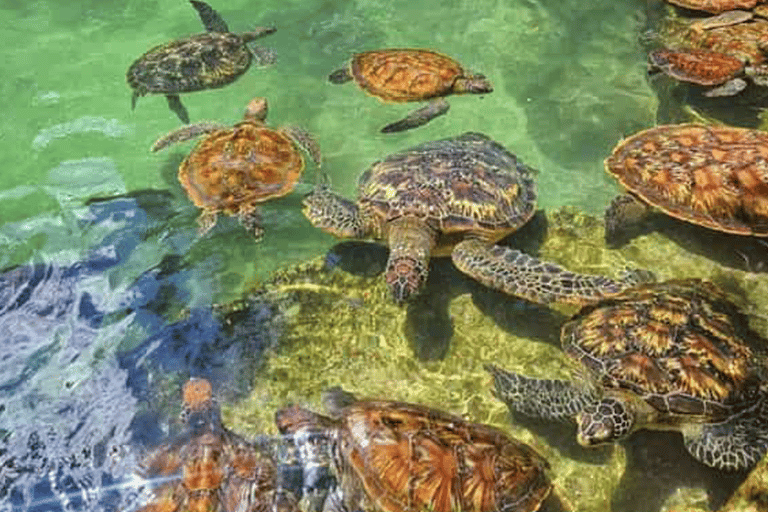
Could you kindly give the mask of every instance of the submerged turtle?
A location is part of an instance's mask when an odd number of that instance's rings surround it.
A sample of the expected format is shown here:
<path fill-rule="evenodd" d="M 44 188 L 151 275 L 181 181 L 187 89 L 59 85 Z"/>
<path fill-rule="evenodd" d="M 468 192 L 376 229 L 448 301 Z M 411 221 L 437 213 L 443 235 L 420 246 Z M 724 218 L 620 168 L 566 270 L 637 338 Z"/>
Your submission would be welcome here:
<path fill-rule="evenodd" d="M 384 127 L 381 131 L 385 133 L 396 132 L 410 129 L 423 125 L 448 111 L 449 105 L 442 97 L 452 94 L 474 93 L 479 94 L 492 92 L 492 85 L 484 75 L 466 72 L 454 59 L 433 51 L 421 49 L 383 49 L 354 54 L 346 67 L 329 74 L 329 81 L 335 84 L 341 84 L 353 80 L 366 92 L 385 101 L 393 102 L 430 101 L 427 105 L 412 112 L 405 118 Z"/>
<path fill-rule="evenodd" d="M 374 239 L 387 245 L 390 250 L 386 271 L 386 280 L 396 301 L 404 301 L 420 289 L 426 280 L 430 256 L 450 256 L 460 270 L 488 286 L 537 302 L 563 301 L 581 303 L 619 292 L 625 284 L 602 276 L 578 275 L 553 264 L 540 261 L 519 251 L 494 244 L 526 223 L 534 214 L 537 195 L 532 169 L 524 165 L 501 145 L 482 134 L 469 132 L 459 136 L 425 143 L 375 163 L 359 178 L 357 203 L 334 194 L 323 183 L 305 197 L 303 212 L 314 225 L 340 238 Z"/>
<path fill-rule="evenodd" d="M 727 233 L 764 237 L 768 235 L 768 135 L 762 131 L 724 126 L 708 126 L 696 124 L 662 125 L 639 132 L 621 141 L 605 161 L 605 171 L 617 178 L 628 193 L 614 199 L 605 212 L 606 238 L 610 243 L 623 238 L 629 221 L 637 220 L 648 213 L 654 207 L 675 218 Z"/>
<path fill-rule="evenodd" d="M 587 377 L 584 382 L 533 379 L 487 365 L 494 378 L 497 396 L 515 410 L 531 415 L 554 419 L 576 418 L 579 444 L 592 446 L 620 439 L 641 428 L 682 431 L 686 448 L 697 459 L 712 467 L 733 470 L 749 467 L 762 458 L 768 448 L 768 391 L 765 361 L 766 340 L 749 330 L 746 321 L 723 292 L 709 282 L 692 279 L 641 285 L 612 298 L 585 307 L 562 327 L 561 337 L 565 354 L 579 363 Z"/>
<path fill-rule="evenodd" d="M 704 92 L 705 97 L 713 97 L 732 96 L 744 90 L 748 84 L 745 78 L 749 78 L 758 85 L 768 86 L 768 69 L 766 65 L 746 66 L 740 59 L 728 54 L 711 50 L 693 49 L 672 50 L 668 49 L 658 49 L 649 53 L 649 72 L 661 71 L 677 80 L 703 86 L 716 86 Z"/>
<path fill-rule="evenodd" d="M 158 151 L 174 143 L 191 139 L 203 134 L 207 134 L 181 163 L 178 174 L 180 182 L 190 198 L 202 211 L 198 221 L 201 227 L 201 233 L 205 233 L 214 225 L 219 212 L 237 216 L 246 228 L 258 238 L 264 233 L 260 224 L 259 203 L 285 195 L 292 191 L 305 166 L 305 161 L 299 148 L 306 150 L 319 166 L 320 156 L 318 145 L 308 133 L 296 127 L 275 129 L 264 126 L 268 110 L 267 99 L 256 97 L 249 103 L 242 122 L 228 128 L 216 123 L 204 122 L 182 127 L 169 133 L 154 143 L 151 151 Z"/>
<path fill-rule="evenodd" d="M 330 512 L 353 510 L 388 512 L 450 512 L 458 510 L 469 512 L 526 512 L 538 510 L 542 502 L 550 494 L 552 486 L 547 476 L 548 463 L 530 447 L 487 425 L 471 423 L 460 417 L 419 405 L 385 400 L 357 400 L 335 387 L 327 397 L 334 418 L 326 417 L 296 406 L 280 409 L 276 415 L 276 422 L 282 434 L 296 434 L 303 430 L 326 431 L 331 441 L 335 469 L 340 485 L 328 497 L 324 510 Z"/>
<path fill-rule="evenodd" d="M 131 106 L 134 110 L 138 98 L 147 94 L 165 94 L 170 108 L 184 124 L 190 122 L 188 114 L 179 97 L 183 93 L 222 87 L 233 82 L 246 71 L 255 59 L 260 65 L 274 61 L 274 54 L 263 48 L 249 48 L 247 43 L 275 32 L 274 27 L 262 27 L 240 34 L 231 33 L 225 21 L 207 3 L 197 0 L 189 0 L 198 12 L 207 33 L 194 35 L 154 47 L 136 60 L 127 71 L 127 82 L 133 90 Z"/>
<path fill-rule="evenodd" d="M 715 14 L 721 13 L 727 11 L 746 9 L 750 9 L 766 0 L 668 0 L 668 2 L 677 6 L 692 10 L 703 11 Z"/>
<path fill-rule="evenodd" d="M 193 378 L 184 385 L 183 392 L 184 407 L 181 416 L 184 423 L 184 429 L 181 434 L 148 454 L 141 463 L 142 477 L 150 479 L 160 478 L 165 482 L 156 491 L 154 500 L 142 508 L 142 512 L 177 510 L 223 511 L 246 510 L 257 512 L 298 512 L 297 502 L 292 495 L 277 487 L 277 465 L 266 451 L 228 430 L 221 422 L 219 407 L 212 398 L 211 386 L 208 380 Z"/>

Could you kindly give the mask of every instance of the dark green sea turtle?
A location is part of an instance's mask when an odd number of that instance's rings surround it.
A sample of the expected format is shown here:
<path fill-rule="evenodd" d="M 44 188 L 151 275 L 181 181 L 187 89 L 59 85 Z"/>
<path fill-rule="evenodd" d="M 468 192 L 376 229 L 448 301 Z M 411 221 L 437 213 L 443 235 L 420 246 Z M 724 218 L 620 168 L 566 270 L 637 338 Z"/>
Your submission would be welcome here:
<path fill-rule="evenodd" d="M 614 199 L 605 212 L 606 238 L 609 242 L 624 239 L 628 226 L 655 208 L 675 218 L 721 232 L 764 237 L 768 236 L 768 134 L 758 130 L 720 126 L 709 126 L 697 124 L 675 125 L 661 125 L 636 133 L 621 141 L 605 161 L 605 169 L 621 183 L 628 193 Z"/>
<path fill-rule="evenodd" d="M 500 144 L 480 133 L 466 133 L 459 136 L 425 143 L 393 155 L 373 164 L 359 179 L 357 202 L 352 202 L 330 191 L 327 186 L 321 185 L 305 197 L 303 212 L 314 225 L 340 238 L 372 239 L 385 243 L 390 250 L 386 271 L 386 280 L 396 300 L 403 301 L 420 289 L 425 281 L 430 256 L 450 256 L 460 270 L 488 286 L 537 302 L 589 302 L 620 291 L 624 284 L 602 276 L 579 275 L 552 264 L 538 260 L 521 252 L 495 243 L 524 225 L 534 214 L 537 195 L 532 169 L 524 165 Z"/>
<path fill-rule="evenodd" d="M 364 511 L 371 512 L 498 512 L 530 512 L 538 510 L 551 491 L 552 485 L 547 475 L 548 463 L 533 449 L 490 426 L 467 421 L 463 418 L 417 404 L 382 400 L 357 400 L 338 388 L 333 388 L 326 397 L 333 419 L 296 406 L 284 408 L 276 412 L 276 422 L 282 434 L 295 436 L 303 431 L 324 432 L 331 441 L 335 469 L 340 486 L 328 496 L 324 512 Z"/>
<path fill-rule="evenodd" d="M 172 41 L 153 48 L 140 57 L 128 68 L 126 79 L 133 91 L 131 105 L 133 110 L 139 97 L 148 94 L 164 94 L 167 98 L 169 106 L 182 122 L 189 123 L 189 116 L 178 94 L 222 87 L 231 83 L 241 76 L 250 66 L 255 59 L 260 65 L 273 61 L 275 56 L 268 50 L 261 48 L 249 48 L 247 43 L 275 32 L 274 27 L 260 27 L 248 32 L 237 34 L 231 33 L 225 21 L 207 3 L 197 0 L 189 0 L 197 11 L 207 32 Z"/>
<path fill-rule="evenodd" d="M 586 447 L 618 440 L 641 428 L 677 430 L 683 434 L 686 448 L 696 458 L 709 466 L 730 470 L 747 468 L 760 460 L 768 448 L 768 382 L 766 378 L 766 340 L 749 330 L 746 320 L 722 291 L 709 282 L 691 279 L 640 285 L 619 295 L 585 307 L 562 327 L 561 337 L 565 353 L 580 365 L 578 375 L 586 378 L 573 381 L 534 379 L 487 365 L 494 378 L 497 396 L 515 410 L 526 414 L 553 419 L 575 419 L 578 426 L 577 440 Z"/>
<path fill-rule="evenodd" d="M 353 80 L 366 92 L 384 101 L 393 102 L 430 101 L 427 105 L 412 112 L 405 118 L 384 127 L 381 131 L 385 133 L 402 131 L 420 126 L 447 112 L 450 106 L 442 97 L 453 94 L 472 93 L 479 94 L 492 92 L 493 88 L 489 80 L 483 75 L 470 73 L 464 70 L 458 62 L 447 56 L 430 50 L 418 49 L 384 49 L 359 53 L 352 56 L 347 67 L 337 70 L 329 75 L 329 81 L 338 84 Z"/>
<path fill-rule="evenodd" d="M 237 216 L 243 225 L 259 239 L 263 233 L 258 204 L 291 193 L 305 166 L 305 161 L 300 148 L 308 152 L 318 166 L 320 162 L 320 150 L 314 139 L 303 129 L 293 127 L 276 129 L 265 126 L 264 121 L 269 111 L 266 98 L 257 97 L 250 102 L 246 110 L 243 121 L 231 127 L 209 122 L 201 122 L 176 129 L 156 141 L 151 149 L 157 151 L 175 143 L 206 135 L 181 163 L 178 174 L 179 180 L 189 197 L 202 211 L 198 221 L 203 234 L 215 225 L 218 212 Z"/>
<path fill-rule="evenodd" d="M 258 512 L 298 512 L 298 503 L 292 495 L 278 488 L 277 465 L 265 449 L 247 441 L 223 426 L 220 411 L 213 397 L 210 383 L 206 379 L 192 378 L 183 386 L 183 407 L 182 416 L 184 431 L 148 454 L 140 463 L 142 477 L 149 479 L 158 479 L 165 482 L 155 490 L 155 498 L 139 510 L 143 512 L 190 511 L 220 512 L 239 510 Z"/>

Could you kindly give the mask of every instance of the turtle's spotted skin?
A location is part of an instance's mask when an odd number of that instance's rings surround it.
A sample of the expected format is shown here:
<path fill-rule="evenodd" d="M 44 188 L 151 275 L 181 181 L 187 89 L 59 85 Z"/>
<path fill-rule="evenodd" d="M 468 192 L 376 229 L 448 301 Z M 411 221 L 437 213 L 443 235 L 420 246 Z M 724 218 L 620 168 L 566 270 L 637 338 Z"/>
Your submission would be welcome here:
<path fill-rule="evenodd" d="M 198 12 L 207 32 L 176 40 L 156 46 L 133 62 L 126 73 L 127 84 L 133 89 L 132 104 L 133 109 L 139 97 L 149 94 L 165 94 L 170 107 L 183 123 L 190 123 L 189 116 L 178 94 L 222 87 L 235 81 L 249 68 L 254 60 L 265 63 L 273 58 L 262 48 L 257 56 L 246 44 L 272 33 L 276 30 L 271 27 L 261 27 L 249 32 L 238 34 L 230 32 L 225 21 L 207 3 L 197 0 L 190 0 L 191 4 Z"/>
<path fill-rule="evenodd" d="M 632 197 L 673 217 L 719 231 L 741 235 L 768 236 L 768 134 L 761 131 L 723 126 L 709 126 L 694 124 L 658 126 L 635 134 L 621 141 L 605 161 L 605 170 L 617 179 Z M 623 227 L 621 211 L 625 204 L 617 205 L 606 210 L 606 235 L 609 240 L 617 237 Z"/>
<path fill-rule="evenodd" d="M 352 56 L 347 67 L 333 72 L 328 79 L 333 83 L 343 83 L 349 80 L 354 80 L 358 86 L 368 93 L 384 101 L 395 102 L 404 102 L 432 100 L 428 105 L 411 113 L 404 119 L 386 126 L 381 131 L 386 133 L 406 130 L 425 124 L 435 117 L 446 113 L 449 107 L 447 102 L 439 98 L 453 94 L 474 93 L 478 94 L 492 92 L 492 85 L 483 75 L 470 73 L 452 58 L 434 51 L 422 49 L 384 49 L 359 53 Z"/>
<path fill-rule="evenodd" d="M 746 319 L 722 291 L 709 282 L 697 280 L 681 280 L 640 286 L 584 308 L 562 327 L 561 337 L 565 353 L 585 368 L 589 383 L 532 379 L 489 366 L 495 380 L 497 395 L 514 409 L 529 414 L 552 418 L 574 417 L 578 426 L 577 438 L 582 445 L 591 446 L 620 439 L 640 428 L 678 430 L 683 433 L 686 447 L 694 457 L 711 466 L 729 470 L 746 468 L 756 463 L 768 450 L 768 389 L 765 378 L 765 340 L 749 329 Z"/>
<path fill-rule="evenodd" d="M 158 479 L 164 482 L 155 491 L 155 499 L 141 508 L 141 512 L 154 512 L 174 510 L 204 511 L 213 512 L 220 511 L 247 510 L 257 512 L 298 512 L 296 501 L 292 496 L 277 488 L 277 468 L 275 462 L 263 450 L 230 431 L 222 424 L 219 409 L 212 397 L 210 384 L 207 380 L 193 378 L 186 383 L 183 390 L 184 408 L 181 415 L 185 429 L 177 436 L 148 454 L 141 462 L 141 475 L 148 480 Z"/>
<path fill-rule="evenodd" d="M 625 284 L 605 277 L 574 274 L 556 265 L 540 261 L 515 250 L 492 245 L 524 224 L 533 216 L 537 197 L 533 171 L 500 145 L 483 134 L 467 133 L 456 137 L 424 143 L 376 162 L 360 176 L 357 199 L 354 203 L 335 194 L 322 184 L 304 198 L 304 213 L 315 226 L 341 238 L 371 238 L 387 245 L 390 251 L 385 278 L 396 301 L 404 301 L 419 291 L 426 280 L 430 256 L 450 256 L 459 269 L 484 284 L 533 301 L 546 303 L 557 301 L 581 303 L 619 292 Z"/>
<path fill-rule="evenodd" d="M 307 427 L 326 431 L 332 442 L 335 470 L 340 481 L 339 491 L 330 495 L 325 507 L 325 511 L 357 510 L 387 512 L 452 512 L 458 510 L 469 512 L 526 512 L 538 510 L 543 500 L 549 495 L 552 486 L 546 474 L 548 463 L 531 448 L 490 426 L 473 423 L 441 411 L 414 404 L 381 400 L 360 400 L 333 410 L 335 420 L 295 406 L 278 411 L 276 421 L 282 433 L 290 434 Z"/>
<path fill-rule="evenodd" d="M 319 163 L 319 150 L 309 134 L 296 128 L 284 129 L 275 129 L 265 126 L 263 122 L 267 114 L 267 103 L 265 98 L 255 98 L 250 102 L 243 121 L 232 127 L 226 127 L 213 123 L 205 122 L 187 126 L 173 131 L 155 142 L 151 150 L 157 151 L 175 143 L 206 134 L 180 165 L 178 175 L 179 181 L 195 205 L 202 209 L 200 221 L 202 233 L 213 227 L 218 212 L 236 216 L 259 238 L 262 234 L 257 205 L 268 200 L 286 195 L 292 191 L 305 167 L 305 161 L 300 148 L 306 149 L 315 161 Z"/>

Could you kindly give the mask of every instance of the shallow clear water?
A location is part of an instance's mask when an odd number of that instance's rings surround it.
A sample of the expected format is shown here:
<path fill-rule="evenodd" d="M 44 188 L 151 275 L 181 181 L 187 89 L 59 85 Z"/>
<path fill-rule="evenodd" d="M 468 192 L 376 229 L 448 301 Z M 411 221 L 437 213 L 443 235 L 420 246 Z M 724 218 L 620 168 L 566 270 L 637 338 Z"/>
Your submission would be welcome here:
<path fill-rule="evenodd" d="M 161 96 L 142 97 L 133 112 L 124 73 L 133 60 L 154 45 L 202 30 L 196 13 L 186 1 L 154 0 L 58 2 L 0 1 L 4 109 L 0 124 L 2 179 L 0 183 L 0 270 L 21 266 L 0 285 L 5 318 L 0 329 L 0 433 L 12 433 L 0 457 L 0 493 L 1 508 L 40 504 L 40 509 L 113 507 L 120 479 L 131 473 L 132 445 L 160 437 L 177 395 L 170 392 L 189 373 L 219 378 L 235 396 L 245 388 L 263 350 L 276 341 L 269 326 L 249 324 L 236 333 L 222 334 L 223 319 L 210 305 L 235 300 L 281 267 L 324 254 L 335 240 L 311 227 L 300 213 L 300 196 L 312 186 L 313 168 L 293 194 L 264 206 L 266 236 L 257 245 L 232 218 L 222 218 L 209 236 L 197 238 L 196 211 L 176 181 L 176 170 L 190 144 L 152 155 L 147 149 L 156 138 L 180 124 Z M 269 124 L 303 126 L 317 137 L 334 188 L 351 197 L 360 171 L 382 156 L 426 141 L 472 130 L 487 133 L 539 171 L 540 207 L 550 210 L 567 204 L 598 215 L 617 189 L 604 174 L 601 162 L 619 138 L 654 123 L 655 100 L 645 78 L 644 56 L 637 41 L 643 26 L 645 2 L 520 0 L 512 1 L 266 1 L 255 3 L 238 0 L 212 3 L 235 32 L 273 23 L 278 31 L 262 42 L 276 50 L 279 62 L 262 70 L 253 68 L 227 88 L 182 96 L 192 120 L 238 121 L 249 98 L 266 95 L 270 103 Z M 325 78 L 355 51 L 384 47 L 429 47 L 448 54 L 490 78 L 496 88 L 491 95 L 450 97 L 451 111 L 421 129 L 384 136 L 378 130 L 414 106 L 384 104 L 364 94 L 353 85 L 333 86 Z"/>

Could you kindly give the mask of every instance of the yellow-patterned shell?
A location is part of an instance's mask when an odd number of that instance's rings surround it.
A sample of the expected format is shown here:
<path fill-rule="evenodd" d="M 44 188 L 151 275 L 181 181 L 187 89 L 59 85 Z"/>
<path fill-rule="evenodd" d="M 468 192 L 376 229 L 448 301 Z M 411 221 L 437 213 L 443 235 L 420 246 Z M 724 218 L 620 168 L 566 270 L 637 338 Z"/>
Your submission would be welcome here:
<path fill-rule="evenodd" d="M 354 55 L 350 62 L 350 73 L 360 87 L 367 92 L 385 101 L 400 102 L 417 101 L 451 94 L 455 79 L 466 75 L 465 71 L 458 62 L 447 56 L 430 50 L 414 49 L 386 49 L 365 52 Z"/>
<path fill-rule="evenodd" d="M 639 132 L 621 141 L 605 161 L 605 170 L 618 179 L 628 192 L 673 217 L 719 231 L 741 235 L 768 236 L 768 135 L 762 131 L 724 126 L 708 126 L 696 124 L 662 125 Z"/>
<path fill-rule="evenodd" d="M 643 399 L 660 412 L 715 421 L 725 419 L 750 403 L 752 394 L 762 383 L 763 376 L 757 358 L 768 347 L 765 340 L 749 330 L 746 320 L 723 292 L 710 282 L 691 279 L 642 285 L 583 309 L 562 327 L 562 339 L 565 352 L 583 364 L 603 387 L 628 391 Z"/>
<path fill-rule="evenodd" d="M 287 134 L 264 126 L 257 122 L 245 121 L 230 128 L 215 131 L 200 141 L 179 167 L 178 177 L 183 187 L 192 201 L 199 207 L 209 211 L 237 214 L 251 211 L 259 203 L 285 195 L 292 191 L 304 168 L 304 159 L 299 149 Z"/>

